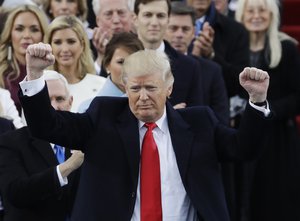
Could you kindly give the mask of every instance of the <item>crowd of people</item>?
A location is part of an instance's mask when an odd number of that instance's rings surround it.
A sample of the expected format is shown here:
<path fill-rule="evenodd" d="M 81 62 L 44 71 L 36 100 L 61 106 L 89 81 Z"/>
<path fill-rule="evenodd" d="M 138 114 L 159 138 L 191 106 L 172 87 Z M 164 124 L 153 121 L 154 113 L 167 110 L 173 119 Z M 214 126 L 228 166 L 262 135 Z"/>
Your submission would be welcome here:
<path fill-rule="evenodd" d="M 279 30 L 281 6 L 279 0 L 176 0 L 2 0 L 0 11 L 0 221 L 42 220 L 49 221 L 116 220 L 143 221 L 265 221 L 300 220 L 300 172 L 300 133 L 297 129 L 296 116 L 300 114 L 300 54 L 297 48 L 297 40 Z"/>

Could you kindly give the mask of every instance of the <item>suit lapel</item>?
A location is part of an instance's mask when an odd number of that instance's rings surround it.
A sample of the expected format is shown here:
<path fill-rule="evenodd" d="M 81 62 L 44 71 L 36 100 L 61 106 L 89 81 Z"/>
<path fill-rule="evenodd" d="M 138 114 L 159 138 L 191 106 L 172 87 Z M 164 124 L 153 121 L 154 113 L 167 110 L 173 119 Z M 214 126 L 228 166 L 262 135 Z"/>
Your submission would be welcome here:
<path fill-rule="evenodd" d="M 39 153 L 49 166 L 57 165 L 57 163 L 58 163 L 55 155 L 52 149 L 50 144 L 48 142 L 33 138 L 32 143 L 33 148 L 35 148 L 38 153 Z"/>
<path fill-rule="evenodd" d="M 172 106 L 168 102 L 167 106 L 167 110 L 168 124 L 171 138 L 173 147 L 175 154 L 179 171 L 181 175 L 182 179 L 185 179 L 189 160 L 193 142 L 194 137 L 194 133 L 190 132 L 190 127 L 182 118 L 178 112 L 174 110 Z"/>
<path fill-rule="evenodd" d="M 130 166 L 132 178 L 134 184 L 137 184 L 139 168 L 140 154 L 139 133 L 138 124 L 137 120 L 128 107 L 120 116 L 118 120 L 117 129 L 120 135 L 122 142 L 123 142 L 126 154 L 127 154 L 128 162 Z"/>

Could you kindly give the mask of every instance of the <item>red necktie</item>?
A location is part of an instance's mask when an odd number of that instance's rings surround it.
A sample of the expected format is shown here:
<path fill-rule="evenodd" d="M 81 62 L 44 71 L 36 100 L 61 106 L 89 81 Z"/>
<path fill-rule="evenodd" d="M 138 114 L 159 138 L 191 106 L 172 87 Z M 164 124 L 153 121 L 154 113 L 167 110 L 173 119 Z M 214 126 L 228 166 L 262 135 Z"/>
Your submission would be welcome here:
<path fill-rule="evenodd" d="M 140 182 L 141 204 L 141 221 L 162 221 L 161 191 L 160 168 L 159 153 L 155 141 L 153 137 L 152 130 L 158 126 L 154 123 L 146 123 L 144 126 L 148 128 L 143 140 L 141 158 L 141 169 Z"/>

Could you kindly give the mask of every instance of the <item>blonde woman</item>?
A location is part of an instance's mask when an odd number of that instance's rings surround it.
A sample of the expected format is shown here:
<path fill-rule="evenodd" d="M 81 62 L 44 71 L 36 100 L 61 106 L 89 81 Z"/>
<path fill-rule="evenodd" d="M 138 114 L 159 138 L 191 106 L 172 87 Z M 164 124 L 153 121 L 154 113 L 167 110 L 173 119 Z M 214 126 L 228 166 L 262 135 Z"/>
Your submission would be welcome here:
<path fill-rule="evenodd" d="M 29 5 L 24 6 L 20 6 L 16 8 L 10 12 L 5 23 L 4 28 L 1 35 L 0 46 L 0 87 L 4 88 L 9 90 L 17 108 L 20 115 L 21 111 L 21 106 L 18 98 L 17 93 L 19 89 L 19 82 L 25 78 L 26 74 L 26 69 L 25 56 L 27 47 L 31 44 L 37 43 L 42 41 L 47 25 L 47 20 L 46 16 L 43 11 L 36 7 Z"/>
<path fill-rule="evenodd" d="M 74 99 L 71 111 L 77 112 L 78 108 L 82 101 L 95 97 L 98 92 L 102 87 L 106 79 L 96 75 L 91 51 L 89 45 L 89 41 L 80 20 L 74 16 L 59 16 L 52 21 L 48 28 L 48 31 L 45 37 L 45 41 L 51 45 L 56 61 L 51 69 L 52 69 L 64 75 L 68 82 L 70 91 L 74 98 Z"/>

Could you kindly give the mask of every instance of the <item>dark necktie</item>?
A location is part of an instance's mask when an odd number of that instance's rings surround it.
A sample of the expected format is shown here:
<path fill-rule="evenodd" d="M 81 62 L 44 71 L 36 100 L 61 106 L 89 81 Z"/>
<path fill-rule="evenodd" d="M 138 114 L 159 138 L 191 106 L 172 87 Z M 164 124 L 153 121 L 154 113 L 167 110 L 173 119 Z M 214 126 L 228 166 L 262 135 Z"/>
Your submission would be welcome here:
<path fill-rule="evenodd" d="M 158 126 L 154 123 L 146 123 L 144 126 L 148 128 L 143 140 L 142 146 L 141 161 L 140 187 L 141 199 L 141 221 L 162 221 L 161 189 L 160 168 L 159 154 L 158 151 L 157 146 L 153 137 L 152 130 Z"/>
<path fill-rule="evenodd" d="M 64 162 L 65 161 L 65 157 L 63 149 L 64 148 L 60 146 L 55 144 L 54 147 L 56 153 L 56 157 L 59 163 L 59 164 Z"/>

